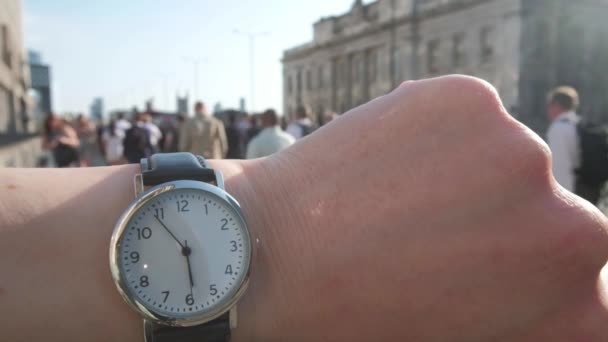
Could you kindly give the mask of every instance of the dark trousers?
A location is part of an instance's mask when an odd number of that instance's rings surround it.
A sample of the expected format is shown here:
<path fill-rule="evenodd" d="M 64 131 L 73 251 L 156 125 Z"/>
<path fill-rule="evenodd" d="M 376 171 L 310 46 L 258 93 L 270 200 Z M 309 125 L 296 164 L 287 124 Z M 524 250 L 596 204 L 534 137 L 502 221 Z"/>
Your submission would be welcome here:
<path fill-rule="evenodd" d="M 591 186 L 577 181 L 575 193 L 579 196 L 585 199 L 591 203 L 597 205 L 599 201 L 602 188 L 603 188 L 603 184 L 595 186 Z"/>

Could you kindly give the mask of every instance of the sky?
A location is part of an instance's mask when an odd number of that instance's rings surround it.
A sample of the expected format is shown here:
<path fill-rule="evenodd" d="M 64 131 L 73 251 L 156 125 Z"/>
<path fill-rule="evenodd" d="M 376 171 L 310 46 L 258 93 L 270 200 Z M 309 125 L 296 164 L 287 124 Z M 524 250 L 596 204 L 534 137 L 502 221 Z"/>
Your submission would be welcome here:
<path fill-rule="evenodd" d="M 162 110 L 176 110 L 175 96 L 189 94 L 192 100 L 195 90 L 195 68 L 198 60 L 198 92 L 195 97 L 204 101 L 212 108 L 218 102 L 224 108 L 238 108 L 241 96 L 246 99 L 247 109 L 251 110 L 249 37 L 234 31 L 261 33 L 255 40 L 255 82 L 254 111 L 273 107 L 282 112 L 282 67 L 280 61 L 284 50 L 312 40 L 312 24 L 324 16 L 337 15 L 348 11 L 354 0 L 309 0 L 303 1 L 269 0 L 252 1 L 240 0 L 183 0 L 179 1 L 159 0 L 111 0 L 97 1 L 67 0 L 23 0 L 25 48 L 40 51 L 44 62 L 52 66 L 54 111 L 59 112 L 88 112 L 94 97 L 103 97 L 106 110 L 126 109 L 136 105 L 141 109 L 146 99 L 153 98 L 155 108 Z"/>

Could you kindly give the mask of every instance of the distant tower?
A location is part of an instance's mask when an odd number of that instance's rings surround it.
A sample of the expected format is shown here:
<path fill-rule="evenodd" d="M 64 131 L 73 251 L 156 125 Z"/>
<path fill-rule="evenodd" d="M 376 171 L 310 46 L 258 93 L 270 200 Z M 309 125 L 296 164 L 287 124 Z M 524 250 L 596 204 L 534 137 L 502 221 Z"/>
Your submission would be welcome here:
<path fill-rule="evenodd" d="M 93 101 L 90 107 L 90 115 L 92 119 L 96 122 L 101 122 L 103 121 L 104 113 L 104 105 L 102 97 L 98 97 L 93 100 Z"/>
<path fill-rule="evenodd" d="M 178 94 L 176 97 L 177 114 L 188 114 L 189 110 L 189 99 L 188 95 L 181 97 Z"/>
<path fill-rule="evenodd" d="M 240 111 L 244 113 L 245 111 L 246 113 L 246 105 L 245 100 L 244 98 L 240 98 Z"/>
<path fill-rule="evenodd" d="M 146 101 L 145 100 L 145 104 L 146 112 L 150 113 L 154 112 L 154 100 L 155 99 L 151 98 Z"/>
<path fill-rule="evenodd" d="M 363 5 L 363 4 L 362 0 L 355 0 L 352 6 L 353 8 L 362 7 Z"/>
<path fill-rule="evenodd" d="M 36 92 L 38 101 L 36 102 L 35 115 L 36 119 L 41 123 L 46 116 L 46 114 L 53 111 L 52 107 L 51 76 L 51 68 L 48 64 L 44 64 L 41 54 L 35 51 L 29 51 L 28 54 L 31 82 L 31 88 Z"/>
<path fill-rule="evenodd" d="M 220 102 L 217 102 L 214 106 L 214 111 L 213 109 L 214 114 L 216 114 L 222 111 L 222 106 Z"/>

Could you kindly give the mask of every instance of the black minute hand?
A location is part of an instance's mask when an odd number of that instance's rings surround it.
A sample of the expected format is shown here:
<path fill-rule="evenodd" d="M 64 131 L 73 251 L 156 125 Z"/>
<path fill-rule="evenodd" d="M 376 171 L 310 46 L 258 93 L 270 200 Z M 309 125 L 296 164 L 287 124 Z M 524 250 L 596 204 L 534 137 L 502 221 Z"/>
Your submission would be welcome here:
<path fill-rule="evenodd" d="M 189 257 L 191 253 L 191 250 L 189 246 L 188 248 L 187 241 L 186 239 L 185 243 L 185 247 L 184 247 L 182 252 L 183 254 L 186 258 L 190 283 L 190 291 L 192 295 L 192 289 L 194 285 L 193 282 L 192 272 L 191 268 L 190 261 Z"/>
<path fill-rule="evenodd" d="M 155 217 L 161 225 L 172 237 L 180 246 L 183 250 L 185 246 L 181 243 L 179 239 L 174 235 L 162 221 L 159 217 L 155 215 Z"/>

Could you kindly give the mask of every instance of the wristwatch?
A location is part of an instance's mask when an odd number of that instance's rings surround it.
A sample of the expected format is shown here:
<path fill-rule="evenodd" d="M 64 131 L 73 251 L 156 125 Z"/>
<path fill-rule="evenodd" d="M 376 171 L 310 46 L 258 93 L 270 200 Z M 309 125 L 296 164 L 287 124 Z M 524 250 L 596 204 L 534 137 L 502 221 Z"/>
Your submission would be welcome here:
<path fill-rule="evenodd" d="M 172 153 L 168 154 L 156 154 L 141 160 L 141 173 L 135 176 L 135 189 L 136 197 L 128 206 L 117 222 L 112 235 L 109 252 L 111 273 L 118 290 L 126 302 L 144 318 L 144 341 L 149 342 L 229 341 L 230 332 L 237 324 L 236 303 L 246 290 L 249 278 L 252 250 L 248 227 L 237 201 L 225 191 L 223 177 L 219 171 L 208 168 L 204 158 L 188 153 Z"/>

